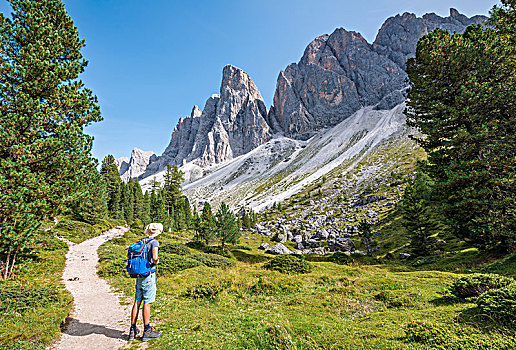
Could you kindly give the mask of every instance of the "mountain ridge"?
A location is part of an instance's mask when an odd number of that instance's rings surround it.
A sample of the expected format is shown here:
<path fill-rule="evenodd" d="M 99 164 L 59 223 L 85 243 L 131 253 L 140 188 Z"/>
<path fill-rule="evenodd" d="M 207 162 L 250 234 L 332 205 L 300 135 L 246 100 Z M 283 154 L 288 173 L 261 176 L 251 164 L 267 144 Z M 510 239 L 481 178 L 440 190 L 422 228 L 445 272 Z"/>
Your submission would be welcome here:
<path fill-rule="evenodd" d="M 224 67 L 219 94 L 209 97 L 202 111 L 195 105 L 190 116 L 179 120 L 171 135 L 171 141 L 161 156 L 154 158 L 139 176 L 144 188 L 149 179 L 163 172 L 167 164 L 178 165 L 185 171 L 186 183 L 192 183 L 210 173 L 223 170 L 224 165 L 278 139 L 282 145 L 290 150 L 309 145 L 310 141 L 336 127 L 362 110 L 369 112 L 360 114 L 363 119 L 375 115 L 375 111 L 394 111 L 398 114 L 402 114 L 400 107 L 405 100 L 408 78 L 404 68 L 407 59 L 414 56 L 417 41 L 421 36 L 438 27 L 451 31 L 462 32 L 469 24 L 480 23 L 487 18 L 482 16 L 467 17 L 451 8 L 449 17 L 441 17 L 431 12 L 420 17 L 408 12 L 388 18 L 380 28 L 374 42 L 368 43 L 360 33 L 338 28 L 331 33 L 318 36 L 307 47 L 298 63 L 292 63 L 279 73 L 272 106 L 267 110 L 261 94 L 249 75 L 242 70 L 231 65 Z M 277 158 L 285 158 L 285 151 L 280 149 L 278 154 L 268 153 L 263 155 L 273 162 Z M 350 124 L 349 136 L 362 134 L 364 130 Z M 403 134 L 406 127 L 400 124 L 394 132 Z M 256 206 L 262 208 L 262 203 L 255 202 Z M 306 157 L 305 162 L 310 164 L 310 159 Z"/>

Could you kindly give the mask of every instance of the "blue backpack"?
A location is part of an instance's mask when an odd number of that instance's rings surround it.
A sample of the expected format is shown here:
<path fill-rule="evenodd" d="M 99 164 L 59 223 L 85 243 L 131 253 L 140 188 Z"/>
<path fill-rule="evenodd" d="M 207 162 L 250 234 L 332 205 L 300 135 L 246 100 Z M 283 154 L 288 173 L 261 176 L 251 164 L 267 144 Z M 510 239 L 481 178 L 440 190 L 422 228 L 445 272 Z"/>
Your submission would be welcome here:
<path fill-rule="evenodd" d="M 127 263 L 126 268 L 128 273 L 131 278 L 143 278 L 149 276 L 151 272 L 155 272 L 155 267 L 152 266 L 148 258 L 148 254 L 147 243 L 151 241 L 154 238 L 143 238 L 137 242 L 130 245 L 128 249 L 127 256 Z"/>

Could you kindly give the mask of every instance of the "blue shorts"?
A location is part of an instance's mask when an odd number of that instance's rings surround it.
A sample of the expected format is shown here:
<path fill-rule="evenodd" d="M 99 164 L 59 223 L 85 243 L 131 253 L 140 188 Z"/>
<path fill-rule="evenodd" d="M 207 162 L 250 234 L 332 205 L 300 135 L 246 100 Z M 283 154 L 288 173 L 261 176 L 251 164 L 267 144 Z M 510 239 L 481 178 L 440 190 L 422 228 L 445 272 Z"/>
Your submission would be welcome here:
<path fill-rule="evenodd" d="M 135 290 L 136 288 L 135 297 L 135 302 L 137 303 L 143 301 L 144 304 L 149 304 L 155 301 L 157 286 L 156 275 L 155 271 L 148 276 L 144 278 L 137 278 L 136 283 Z"/>

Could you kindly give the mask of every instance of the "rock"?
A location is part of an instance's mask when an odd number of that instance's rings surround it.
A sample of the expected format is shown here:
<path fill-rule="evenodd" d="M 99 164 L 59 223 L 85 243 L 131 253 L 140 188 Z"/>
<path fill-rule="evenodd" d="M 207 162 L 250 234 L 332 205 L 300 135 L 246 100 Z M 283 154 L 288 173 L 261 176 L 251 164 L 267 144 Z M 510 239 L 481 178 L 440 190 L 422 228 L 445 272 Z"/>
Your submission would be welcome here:
<path fill-rule="evenodd" d="M 391 254 L 390 252 L 388 253 L 384 256 L 385 259 L 390 260 L 393 258 L 392 252 Z"/>
<path fill-rule="evenodd" d="M 325 249 L 322 247 L 319 247 L 311 249 L 311 253 L 310 254 L 326 255 L 325 254 Z"/>
<path fill-rule="evenodd" d="M 386 199 L 386 197 L 382 195 L 378 195 L 374 196 L 368 196 L 361 199 L 355 202 L 350 206 L 353 208 L 355 208 L 359 206 L 364 206 L 371 203 L 380 201 Z"/>
<path fill-rule="evenodd" d="M 315 232 L 311 237 L 312 239 L 327 240 L 329 236 L 329 234 L 327 230 L 323 228 Z"/>
<path fill-rule="evenodd" d="M 288 240 L 287 239 L 286 235 L 282 234 L 278 234 L 277 236 L 272 239 L 272 240 L 277 242 L 284 243 Z"/>
<path fill-rule="evenodd" d="M 289 241 L 293 241 L 294 236 L 293 235 L 291 232 L 287 232 L 287 240 Z"/>
<path fill-rule="evenodd" d="M 281 255 L 290 254 L 293 252 L 290 250 L 281 243 L 279 243 L 264 251 L 266 252 L 265 253 L 276 255 Z"/>
<path fill-rule="evenodd" d="M 293 237 L 292 241 L 296 243 L 301 243 L 303 240 L 303 236 L 301 235 L 297 235 Z"/>
<path fill-rule="evenodd" d="M 422 17 L 418 17 L 411 13 L 405 13 L 401 15 L 397 15 L 386 20 L 379 31 L 372 46 L 373 50 L 379 54 L 387 57 L 399 66 L 404 69 L 408 58 L 414 57 L 417 42 L 422 35 L 426 34 L 439 27 L 449 31 L 450 33 L 457 32 L 462 33 L 467 26 L 474 23 L 481 23 L 487 19 L 483 16 L 476 16 L 469 18 L 460 14 L 454 9 L 450 9 L 450 16 L 444 18 L 432 13 L 426 14 Z"/>
<path fill-rule="evenodd" d="M 267 250 L 269 247 L 269 243 L 261 243 L 258 249 L 263 250 Z"/>
<path fill-rule="evenodd" d="M 191 114 L 185 118 L 180 118 L 172 133 L 170 144 L 159 158 L 147 168 L 143 177 L 147 177 L 165 169 L 167 164 L 181 165 L 185 162 L 193 162 L 199 166 L 204 167 L 225 161 L 249 152 L 270 139 L 272 134 L 267 121 L 267 109 L 258 89 L 248 74 L 242 70 L 231 65 L 224 66 L 220 95 L 212 95 L 207 101 L 202 111 L 195 105 Z"/>
<path fill-rule="evenodd" d="M 355 246 L 353 241 L 351 239 L 347 238 L 342 238 L 340 237 L 335 239 L 334 244 L 334 250 L 337 251 L 343 251 L 341 252 L 351 251 L 355 250 Z"/>
<path fill-rule="evenodd" d="M 404 253 L 400 253 L 399 256 L 400 259 L 406 259 L 410 257 L 411 255 L 412 254 Z"/>
<path fill-rule="evenodd" d="M 148 165 L 156 160 L 157 156 L 151 151 L 143 151 L 135 147 L 132 151 L 130 160 L 128 160 L 126 156 L 115 160 L 116 165 L 117 164 L 121 178 L 124 182 L 128 182 L 130 178 L 137 179 L 140 175 L 144 173 Z"/>
<path fill-rule="evenodd" d="M 298 242 L 297 244 L 296 242 L 296 249 L 304 249 L 305 247 L 305 246 L 302 242 Z"/>

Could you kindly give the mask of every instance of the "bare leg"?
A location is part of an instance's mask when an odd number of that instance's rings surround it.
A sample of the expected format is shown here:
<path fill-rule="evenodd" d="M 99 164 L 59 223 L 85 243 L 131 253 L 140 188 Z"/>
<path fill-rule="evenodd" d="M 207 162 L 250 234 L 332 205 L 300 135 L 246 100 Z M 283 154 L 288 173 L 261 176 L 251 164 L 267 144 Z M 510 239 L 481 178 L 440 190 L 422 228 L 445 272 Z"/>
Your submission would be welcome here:
<path fill-rule="evenodd" d="M 131 314 L 131 324 L 135 324 L 137 321 L 138 316 L 141 303 L 142 302 L 137 302 L 139 303 L 134 303 L 133 306 Z M 145 309 L 145 304 L 144 306 L 144 311 Z M 145 311 L 144 313 L 144 318 L 145 316 Z M 150 309 L 149 310 L 150 312 Z"/>
<path fill-rule="evenodd" d="M 150 323 L 150 316 L 151 304 L 149 303 L 143 305 L 143 319 L 144 325 L 146 325 Z"/>

